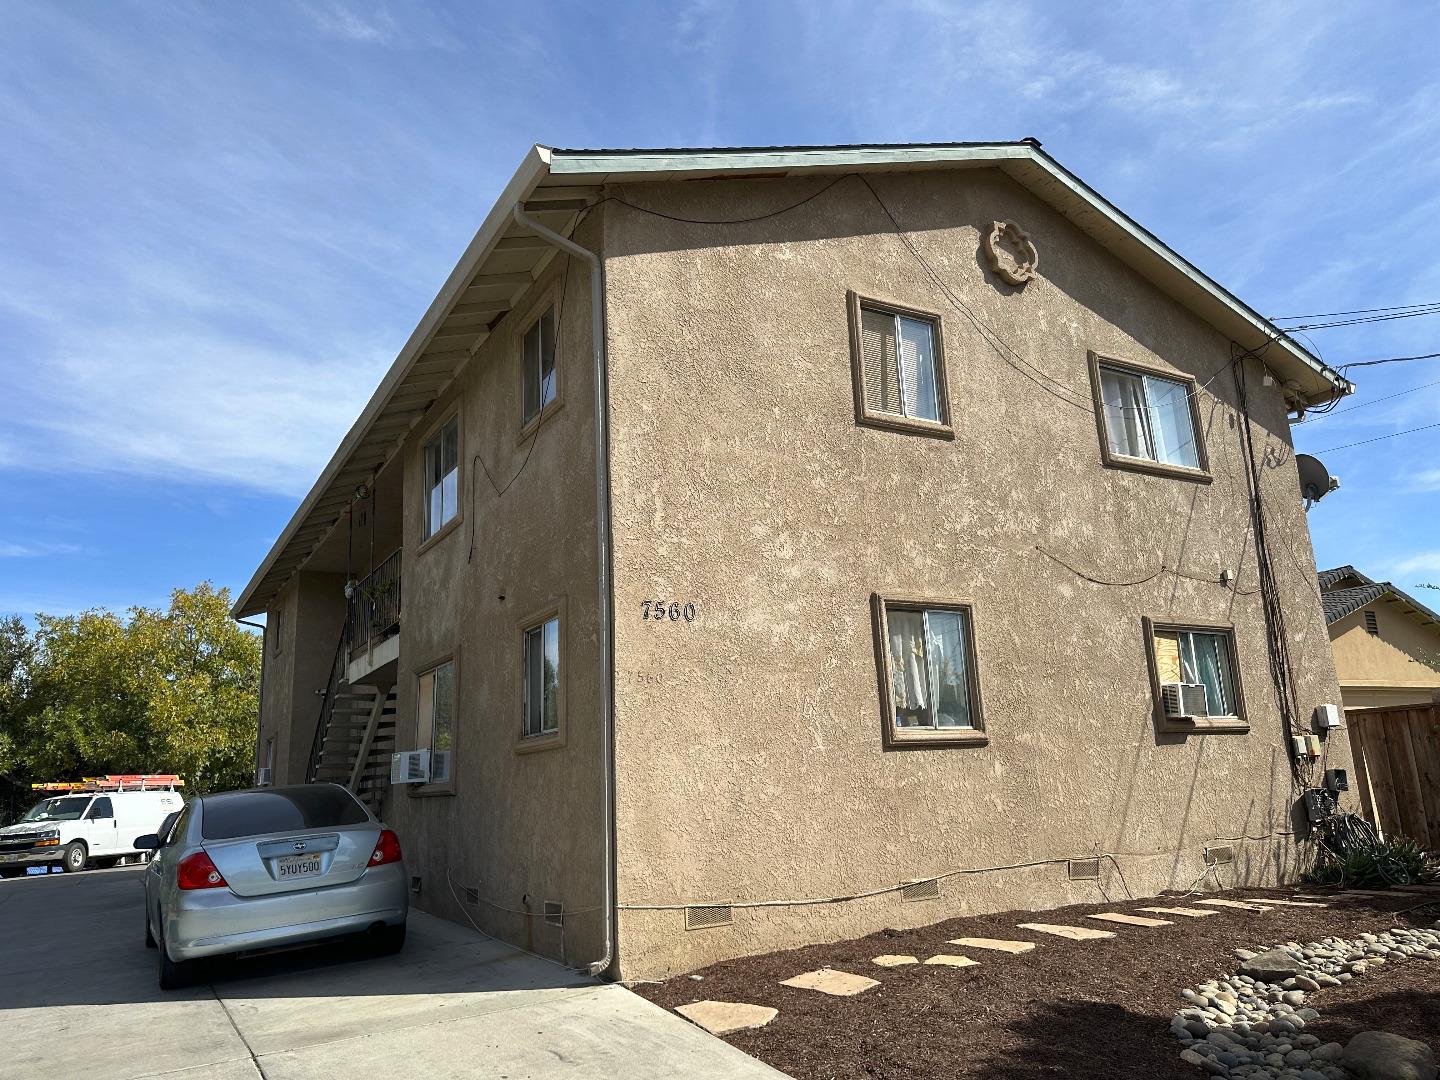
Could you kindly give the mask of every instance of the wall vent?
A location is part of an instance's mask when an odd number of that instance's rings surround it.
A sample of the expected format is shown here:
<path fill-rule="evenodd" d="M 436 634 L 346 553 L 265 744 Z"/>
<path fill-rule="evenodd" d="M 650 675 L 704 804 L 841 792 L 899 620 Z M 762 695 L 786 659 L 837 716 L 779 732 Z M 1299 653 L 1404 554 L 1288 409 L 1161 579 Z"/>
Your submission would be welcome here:
<path fill-rule="evenodd" d="M 561 903 L 557 902 L 545 901 L 544 906 L 544 920 L 547 925 L 563 928 L 564 922 L 563 908 Z"/>
<path fill-rule="evenodd" d="M 478 888 L 474 887 L 464 887 L 465 902 L 468 904 L 478 904 L 479 901 Z"/>
<path fill-rule="evenodd" d="M 720 904 L 686 906 L 685 911 L 685 930 L 694 930 L 731 925 L 733 921 L 733 908 L 729 902 Z"/>
<path fill-rule="evenodd" d="M 1205 849 L 1205 862 L 1210 865 L 1228 865 L 1234 863 L 1234 848 L 1230 846 L 1212 846 Z"/>
<path fill-rule="evenodd" d="M 1365 612 L 1364 619 L 1367 633 L 1373 636 L 1378 636 L 1379 632 L 1377 612 L 1370 610 Z"/>
<path fill-rule="evenodd" d="M 935 899 L 940 896 L 940 885 L 938 879 L 924 879 L 901 884 L 900 895 L 903 900 L 912 901 Z"/>
<path fill-rule="evenodd" d="M 1100 858 L 1093 858 L 1067 861 L 1068 879 L 1074 881 L 1098 881 L 1100 877 Z"/>

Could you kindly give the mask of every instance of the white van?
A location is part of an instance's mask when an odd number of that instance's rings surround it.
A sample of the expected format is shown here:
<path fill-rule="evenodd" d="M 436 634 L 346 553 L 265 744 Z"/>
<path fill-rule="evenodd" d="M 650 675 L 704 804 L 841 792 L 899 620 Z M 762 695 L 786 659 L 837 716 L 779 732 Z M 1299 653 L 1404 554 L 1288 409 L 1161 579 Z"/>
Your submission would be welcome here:
<path fill-rule="evenodd" d="M 0 876 L 13 877 L 25 873 L 27 866 L 60 864 L 66 872 L 77 872 L 96 862 L 112 863 L 119 858 L 140 853 L 134 842 L 138 837 L 156 833 L 167 816 L 184 808 L 183 796 L 173 790 L 79 792 L 49 797 L 30 809 L 17 823 L 0 829 Z"/>

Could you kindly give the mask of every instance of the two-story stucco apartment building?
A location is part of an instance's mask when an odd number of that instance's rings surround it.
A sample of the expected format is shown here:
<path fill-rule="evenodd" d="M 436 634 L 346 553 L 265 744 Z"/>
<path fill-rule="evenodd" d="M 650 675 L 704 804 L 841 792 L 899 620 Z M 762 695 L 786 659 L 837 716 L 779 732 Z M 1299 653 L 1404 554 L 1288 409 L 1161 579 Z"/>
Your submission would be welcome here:
<path fill-rule="evenodd" d="M 1291 760 L 1291 736 L 1309 731 L 1314 707 L 1339 700 L 1286 418 L 1351 390 L 1340 376 L 1169 249 L 1031 142 L 992 144 L 640 151 L 531 151 L 330 462 L 238 600 L 235 614 L 268 616 L 258 766 L 273 783 L 332 778 L 361 792 L 401 833 L 420 906 L 556 957 L 632 979 L 685 970 L 719 958 L 978 912 L 1183 888 L 1275 879 L 1297 866 L 1295 794 L 1318 764 L 1348 765 L 1338 739 L 1320 762 Z"/>

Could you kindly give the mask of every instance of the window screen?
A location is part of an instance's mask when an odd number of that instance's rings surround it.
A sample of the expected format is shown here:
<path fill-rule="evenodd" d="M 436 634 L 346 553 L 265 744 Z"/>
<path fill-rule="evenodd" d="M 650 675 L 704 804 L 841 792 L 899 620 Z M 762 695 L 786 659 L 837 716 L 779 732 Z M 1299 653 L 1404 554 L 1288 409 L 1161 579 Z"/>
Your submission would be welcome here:
<path fill-rule="evenodd" d="M 1108 445 L 1112 454 L 1192 468 L 1200 468 L 1188 383 L 1181 381 L 1100 365 L 1100 380 Z"/>
<path fill-rule="evenodd" d="M 525 690 L 523 736 L 530 737 L 552 733 L 558 730 L 559 675 L 560 671 L 559 640 L 559 617 L 552 617 L 540 625 L 528 630 L 525 635 Z"/>
<path fill-rule="evenodd" d="M 428 737 L 431 750 L 431 782 L 446 783 L 451 778 L 455 728 L 455 666 L 453 661 L 447 661 L 419 676 L 418 699 L 419 736 L 422 740 Z"/>
<path fill-rule="evenodd" d="M 272 834 L 302 829 L 333 828 L 367 822 L 368 816 L 363 806 L 347 791 L 334 785 L 305 785 L 227 793 L 201 799 L 202 815 L 201 831 L 203 839 L 211 840 Z"/>
<path fill-rule="evenodd" d="M 968 611 L 899 608 L 887 605 L 887 623 L 891 681 L 890 694 L 894 726 L 900 729 L 922 729 L 973 728 Z"/>
<path fill-rule="evenodd" d="M 425 447 L 424 458 L 426 502 L 425 513 L 425 538 L 432 536 L 445 524 L 455 517 L 458 510 L 458 433 L 459 417 L 452 417 Z"/>
<path fill-rule="evenodd" d="M 555 363 L 555 323 L 554 308 L 549 308 L 525 333 L 522 352 L 524 391 L 524 422 L 528 423 L 556 398 L 557 382 Z"/>
<path fill-rule="evenodd" d="M 860 347 L 863 387 L 867 411 L 936 422 L 941 421 L 934 328 L 931 322 L 878 309 L 861 306 Z"/>

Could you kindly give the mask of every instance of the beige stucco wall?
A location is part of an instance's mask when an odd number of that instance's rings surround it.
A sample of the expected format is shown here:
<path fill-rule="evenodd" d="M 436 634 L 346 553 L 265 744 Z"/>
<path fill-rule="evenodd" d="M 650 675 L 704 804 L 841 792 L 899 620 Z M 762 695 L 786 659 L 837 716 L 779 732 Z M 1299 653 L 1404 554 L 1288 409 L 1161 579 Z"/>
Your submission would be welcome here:
<path fill-rule="evenodd" d="M 1354 612 L 1330 627 L 1335 663 L 1347 708 L 1429 703 L 1440 688 L 1440 627 L 1424 624 L 1395 603 L 1380 600 Z M 1374 610 L 1379 636 L 1369 634 L 1365 628 L 1365 612 Z"/>
<path fill-rule="evenodd" d="M 268 740 L 275 738 L 274 783 L 303 783 L 322 699 L 319 693 L 327 684 L 344 615 L 343 575 L 303 572 L 293 577 L 273 600 L 267 612 L 267 630 L 264 643 L 264 674 L 257 748 L 257 767 L 264 765 Z M 274 648 L 277 619 L 281 628 L 279 649 Z"/>
<path fill-rule="evenodd" d="M 417 907 L 463 923 L 472 918 L 485 931 L 578 965 L 597 960 L 602 952 L 600 757 L 597 685 L 593 369 L 590 336 L 590 282 L 587 266 L 574 261 L 565 287 L 566 260 L 558 257 L 474 355 L 453 387 L 435 404 L 404 445 L 403 616 L 398 676 L 397 750 L 428 745 L 428 735 L 415 731 L 417 677 L 447 656 L 456 661 L 458 718 L 453 795 L 390 788 L 384 812 L 403 840 L 409 873 L 422 878 Z M 564 689 L 563 745 L 537 752 L 520 753 L 522 706 L 522 625 L 532 614 L 563 602 L 561 675 Z M 523 331 L 565 292 L 558 332 L 559 407 L 545 418 L 534 440 L 521 441 L 520 348 Z M 460 520 L 422 545 L 422 447 L 456 408 L 461 418 Z M 541 919 L 545 901 L 559 902 L 570 912 L 563 932 Z M 581 243 L 597 245 L 600 225 L 594 217 L 577 237 Z M 457 903 L 451 887 L 462 897 L 473 887 L 481 903 Z"/>
<path fill-rule="evenodd" d="M 860 182 L 851 177 L 797 211 L 745 225 L 684 225 L 609 204 L 606 239 L 612 418 L 617 671 L 616 734 L 621 968 L 631 979 L 685 970 L 720 958 L 976 912 L 1100 898 L 1095 883 L 1068 882 L 1064 863 L 948 878 L 937 901 L 905 902 L 894 896 L 806 907 L 736 908 L 733 927 L 685 932 L 681 912 L 646 906 L 842 896 L 959 870 L 1115 852 L 1126 882 L 1107 865 L 1103 883 L 1111 896 L 1188 886 L 1202 874 L 1201 848 L 1211 839 L 1245 837 L 1224 881 L 1268 880 L 1289 867 L 1289 776 L 1266 654 L 1234 400 L 1229 341 L 1152 289 L 998 171 L 890 174 L 872 180 L 945 281 L 995 333 L 1068 389 L 1062 402 L 1005 362 L 923 274 Z M 988 747 L 883 751 L 869 598 L 874 592 L 972 600 Z M 947 442 L 856 426 L 854 414 L 845 290 L 942 314 L 955 438 Z M 1197 376 L 1214 483 L 1205 485 L 1102 467 L 1086 366 L 1087 350 Z M 1281 400 L 1250 363 L 1251 405 L 1303 719 L 1318 702 L 1339 700 Z M 1156 736 L 1141 625 L 1141 617 L 1233 623 L 1251 728 L 1247 735 Z M 652 185 L 626 189 L 626 199 L 675 215 L 712 219 L 761 215 L 816 191 L 814 180 Z M 1020 290 L 996 283 L 977 255 L 981 227 L 1011 217 L 1031 233 L 1041 253 L 1041 277 Z M 1185 570 L 1122 589 L 1087 583 L 1037 551 L 1038 545 L 1096 578 L 1143 579 L 1163 564 Z M 694 623 L 642 620 L 641 603 L 655 598 L 696 604 Z M 1348 747 L 1332 741 L 1328 765 L 1348 765 Z M 1238 589 L 1215 583 L 1221 568 L 1238 574 Z"/>

